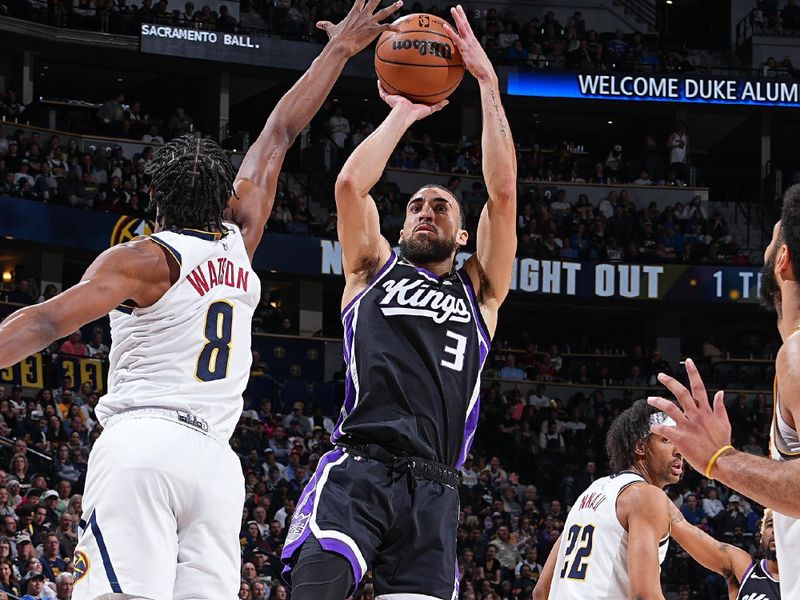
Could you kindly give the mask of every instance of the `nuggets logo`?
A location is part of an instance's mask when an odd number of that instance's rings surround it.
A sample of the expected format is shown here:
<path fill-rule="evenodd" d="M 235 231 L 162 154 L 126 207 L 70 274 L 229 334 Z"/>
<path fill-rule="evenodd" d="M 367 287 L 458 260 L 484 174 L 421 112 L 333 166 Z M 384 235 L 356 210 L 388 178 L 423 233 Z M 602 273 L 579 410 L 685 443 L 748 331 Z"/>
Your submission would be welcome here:
<path fill-rule="evenodd" d="M 110 241 L 111 246 L 130 241 L 140 236 L 144 236 L 152 234 L 154 230 L 154 223 L 148 220 L 129 216 L 122 216 L 118 220 L 113 229 Z"/>
<path fill-rule="evenodd" d="M 90 561 L 87 555 L 82 551 L 76 551 L 73 558 L 74 572 L 74 583 L 77 584 L 82 579 L 83 579 L 88 572 L 90 567 Z"/>

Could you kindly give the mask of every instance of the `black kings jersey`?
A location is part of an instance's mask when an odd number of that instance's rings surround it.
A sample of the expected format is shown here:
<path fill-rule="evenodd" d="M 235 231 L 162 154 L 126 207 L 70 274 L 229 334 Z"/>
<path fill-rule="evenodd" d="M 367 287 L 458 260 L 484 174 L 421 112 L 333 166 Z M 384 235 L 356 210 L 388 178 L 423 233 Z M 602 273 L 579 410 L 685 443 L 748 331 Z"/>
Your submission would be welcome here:
<path fill-rule="evenodd" d="M 471 445 L 478 419 L 479 407 L 480 373 L 489 349 L 490 339 L 481 317 L 469 276 L 463 268 L 445 277 L 440 277 L 401 259 L 394 253 L 365 289 L 343 310 L 344 356 L 347 367 L 345 401 L 331 441 L 347 436 L 359 441 L 376 443 L 390 450 L 423 457 L 456 467 L 463 463 Z"/>
<path fill-rule="evenodd" d="M 736 600 L 780 600 L 780 584 L 770 574 L 767 569 L 765 558 L 754 562 L 744 575 Z"/>

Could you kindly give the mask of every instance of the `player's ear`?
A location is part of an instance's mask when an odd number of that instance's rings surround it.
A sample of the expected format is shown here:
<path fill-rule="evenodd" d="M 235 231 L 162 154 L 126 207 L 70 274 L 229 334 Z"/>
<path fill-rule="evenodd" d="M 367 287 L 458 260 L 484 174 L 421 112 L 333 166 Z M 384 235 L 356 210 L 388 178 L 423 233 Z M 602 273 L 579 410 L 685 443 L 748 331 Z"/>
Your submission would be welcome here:
<path fill-rule="evenodd" d="M 641 460 L 646 455 L 647 449 L 647 437 L 637 442 L 634 449 L 634 453 L 636 458 Z"/>
<path fill-rule="evenodd" d="M 462 247 L 466 245 L 469 238 L 469 234 L 466 230 L 460 229 L 457 234 L 456 239 L 457 244 Z"/>
<path fill-rule="evenodd" d="M 784 243 L 778 248 L 775 263 L 776 272 L 780 273 L 783 279 L 787 279 L 794 280 L 797 274 L 794 273 L 792 261 L 792 253 L 788 245 Z"/>

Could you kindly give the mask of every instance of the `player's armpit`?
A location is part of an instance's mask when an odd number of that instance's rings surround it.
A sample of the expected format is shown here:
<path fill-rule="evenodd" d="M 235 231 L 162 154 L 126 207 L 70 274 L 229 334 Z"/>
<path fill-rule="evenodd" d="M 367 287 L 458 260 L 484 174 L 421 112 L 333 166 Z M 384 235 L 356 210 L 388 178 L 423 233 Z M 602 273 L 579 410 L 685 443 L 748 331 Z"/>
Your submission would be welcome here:
<path fill-rule="evenodd" d="M 555 542 L 545 563 L 532 595 L 533 600 L 547 600 L 550 590 L 560 547 L 560 535 Z"/>
<path fill-rule="evenodd" d="M 263 236 L 265 227 L 273 206 L 277 185 L 277 178 L 283 158 L 284 152 L 274 158 L 274 164 L 267 165 L 266 170 L 275 169 L 275 178 L 266 178 L 266 183 L 258 184 L 248 179 L 243 178 L 237 179 L 234 185 L 236 195 L 230 198 L 228 207 L 225 211 L 223 218 L 227 221 L 233 222 L 240 228 L 248 255 L 252 261 L 256 250 Z"/>
<path fill-rule="evenodd" d="M 737 589 L 746 571 L 750 566 L 752 562 L 751 556 L 745 551 L 714 539 L 704 531 L 685 520 L 681 512 L 673 503 L 669 501 L 669 506 L 671 525 L 671 537 L 683 547 L 693 559 L 708 569 L 722 575 L 730 586 Z"/>
<path fill-rule="evenodd" d="M 113 247 L 100 255 L 89 267 L 79 283 L 44 303 L 24 308 L 14 313 L 0 325 L 0 339 L 4 340 L 0 348 L 0 369 L 12 365 L 76 330 L 81 326 L 104 316 L 128 299 L 140 306 L 148 306 L 158 300 L 171 286 L 170 267 L 166 256 L 159 246 L 147 240 L 141 240 Z"/>
<path fill-rule="evenodd" d="M 638 600 L 664 600 L 660 582 L 659 543 L 669 533 L 669 500 L 662 490 L 647 484 L 634 484 L 621 492 L 617 500 L 617 515 L 621 524 L 628 530 L 628 569 L 630 589 L 629 597 Z"/>

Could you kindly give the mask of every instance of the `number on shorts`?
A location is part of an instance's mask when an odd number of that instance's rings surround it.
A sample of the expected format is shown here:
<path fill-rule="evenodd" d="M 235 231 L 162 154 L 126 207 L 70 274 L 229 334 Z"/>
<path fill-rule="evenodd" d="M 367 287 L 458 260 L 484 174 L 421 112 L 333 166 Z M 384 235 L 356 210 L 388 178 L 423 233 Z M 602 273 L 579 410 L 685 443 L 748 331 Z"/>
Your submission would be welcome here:
<path fill-rule="evenodd" d="M 211 304 L 208 309 L 205 327 L 205 337 L 207 341 L 200 353 L 197 363 L 196 374 L 197 379 L 204 382 L 214 381 L 225 378 L 228 372 L 232 335 L 233 313 L 233 305 L 224 301 L 219 301 Z"/>
<path fill-rule="evenodd" d="M 445 346 L 443 352 L 446 354 L 452 355 L 452 360 L 448 360 L 442 359 L 440 363 L 443 366 L 449 368 L 458 372 L 462 371 L 467 340 L 466 336 L 449 331 L 446 331 L 446 336 L 456 341 L 455 346 Z"/>
<path fill-rule="evenodd" d="M 588 568 L 588 559 L 592 552 L 594 525 L 588 525 L 584 526 L 578 525 L 573 525 L 568 532 L 567 547 L 565 554 L 563 567 L 560 574 L 560 579 L 566 577 L 570 579 L 585 580 Z M 575 556 L 571 558 L 572 552 L 575 552 Z"/>

